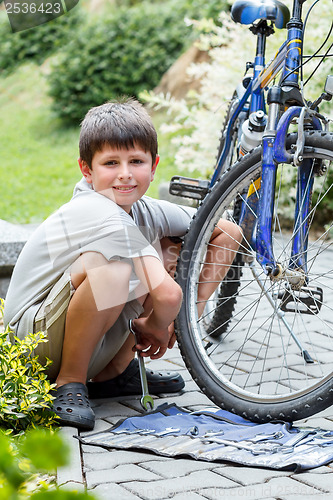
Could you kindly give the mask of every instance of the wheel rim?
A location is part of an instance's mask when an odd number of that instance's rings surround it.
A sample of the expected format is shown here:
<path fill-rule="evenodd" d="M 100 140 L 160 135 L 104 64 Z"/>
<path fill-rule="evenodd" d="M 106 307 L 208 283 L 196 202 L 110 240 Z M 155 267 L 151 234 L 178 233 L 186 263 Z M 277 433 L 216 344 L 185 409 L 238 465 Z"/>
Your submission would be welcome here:
<path fill-rule="evenodd" d="M 332 192 L 329 176 L 331 172 L 331 164 L 323 177 L 315 177 L 315 189 L 317 200 L 310 213 L 311 227 L 309 237 L 309 286 L 320 288 L 324 294 L 320 312 L 316 314 L 299 313 L 299 298 L 292 297 L 290 305 L 294 304 L 295 312 L 289 311 L 284 313 L 285 322 L 280 318 L 282 297 L 285 292 L 285 283 L 280 282 L 274 284 L 267 278 L 258 264 L 247 255 L 240 280 L 235 309 L 227 330 L 219 341 L 206 334 L 206 318 L 198 319 L 195 305 L 198 279 L 210 234 L 216 222 L 225 210 L 232 211 L 232 205 L 237 193 L 233 187 L 230 188 L 222 206 L 216 206 L 215 215 L 211 220 L 207 220 L 197 240 L 199 242 L 194 253 L 199 256 L 193 261 L 187 287 L 190 306 L 188 313 L 188 320 L 192 326 L 193 343 L 200 361 L 212 381 L 238 397 L 243 395 L 246 400 L 262 402 L 284 402 L 308 393 L 332 377 L 333 365 L 333 257 L 333 248 L 332 221 L 324 228 L 318 209 L 325 201 L 327 194 Z M 284 229 L 289 225 L 285 218 L 285 210 L 279 211 L 279 205 L 283 202 L 281 187 L 286 174 L 290 176 L 291 167 L 287 165 L 281 170 L 276 191 L 276 218 L 274 222 L 275 231 L 273 241 L 276 258 L 280 262 L 290 261 L 290 230 Z M 248 174 L 244 173 L 243 178 L 236 181 L 240 191 L 259 175 L 260 167 L 259 162 Z M 290 328 L 313 359 L 314 363 L 310 364 L 306 362 L 300 348 L 290 334 Z M 261 290 L 253 274 L 252 265 L 266 288 L 267 294 Z M 275 304 L 275 310 L 267 299 L 268 292 Z M 244 247 L 239 251 L 245 255 Z"/>

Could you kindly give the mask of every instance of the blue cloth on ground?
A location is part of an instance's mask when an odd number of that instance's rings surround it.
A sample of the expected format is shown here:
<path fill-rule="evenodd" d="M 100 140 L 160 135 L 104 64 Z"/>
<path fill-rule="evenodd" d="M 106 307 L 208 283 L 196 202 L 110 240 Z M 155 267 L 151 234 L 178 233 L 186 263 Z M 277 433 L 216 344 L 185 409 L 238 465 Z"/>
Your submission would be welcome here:
<path fill-rule="evenodd" d="M 139 416 L 127 418 L 118 422 L 108 430 L 92 434 L 79 438 L 82 443 L 110 448 L 147 450 L 166 457 L 187 456 L 195 459 L 209 461 L 227 461 L 249 466 L 264 467 L 281 470 L 301 471 L 317 467 L 333 461 L 333 431 L 294 426 L 290 423 L 279 421 L 262 424 L 256 424 L 222 409 L 210 407 L 194 412 L 190 412 L 173 404 L 165 404 L 158 407 L 155 411 Z"/>

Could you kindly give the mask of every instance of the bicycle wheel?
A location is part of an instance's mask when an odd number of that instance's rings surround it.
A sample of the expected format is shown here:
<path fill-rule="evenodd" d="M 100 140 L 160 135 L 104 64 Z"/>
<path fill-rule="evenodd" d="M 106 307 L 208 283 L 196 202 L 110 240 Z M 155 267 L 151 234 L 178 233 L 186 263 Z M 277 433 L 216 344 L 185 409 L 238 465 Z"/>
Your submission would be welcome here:
<path fill-rule="evenodd" d="M 197 306 L 198 283 L 210 238 L 222 214 L 232 216 L 235 204 L 240 198 L 246 203 L 243 192 L 255 184 L 261 173 L 261 148 L 257 148 L 243 158 L 226 173 L 206 198 L 191 225 L 184 242 L 177 269 L 177 275 L 184 294 L 183 305 L 176 322 L 177 335 L 182 356 L 193 378 L 206 395 L 220 407 L 257 422 L 263 422 L 278 419 L 292 421 L 304 418 L 333 404 L 333 247 L 332 212 L 325 200 L 333 198 L 332 160 L 333 156 L 333 134 L 321 132 L 308 132 L 306 137 L 304 157 L 314 158 L 312 165 L 316 172 L 312 200 L 313 204 L 309 217 L 308 270 L 308 287 L 318 292 L 316 312 L 299 307 L 304 299 L 300 298 L 300 293 L 291 291 L 289 295 L 291 307 L 284 311 L 284 284 L 271 282 L 256 261 L 254 248 L 248 241 L 244 242 L 237 253 L 242 256 L 243 263 L 237 295 L 231 291 L 230 296 L 234 301 L 234 309 L 226 320 L 228 327 L 219 341 L 207 334 L 203 319 L 198 317 Z M 290 186 L 290 176 L 295 167 L 288 165 L 280 165 L 277 178 L 274 220 L 273 246 L 276 258 L 281 263 L 290 261 L 291 225 L 283 210 L 281 190 L 285 176 Z M 314 363 L 307 363 L 297 343 L 308 351 Z M 294 133 L 287 139 L 288 148 L 297 141 Z"/>

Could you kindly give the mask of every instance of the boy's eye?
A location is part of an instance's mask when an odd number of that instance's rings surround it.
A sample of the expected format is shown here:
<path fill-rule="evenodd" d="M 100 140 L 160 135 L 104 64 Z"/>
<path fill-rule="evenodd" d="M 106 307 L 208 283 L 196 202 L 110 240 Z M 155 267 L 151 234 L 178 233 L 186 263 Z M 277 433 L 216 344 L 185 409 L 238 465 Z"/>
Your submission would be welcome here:
<path fill-rule="evenodd" d="M 139 164 L 143 163 L 144 162 L 140 159 L 134 159 L 133 158 L 132 163 Z"/>
<path fill-rule="evenodd" d="M 106 162 L 105 161 L 105 165 L 116 165 L 117 163 L 117 161 L 115 160 L 110 160 Z"/>

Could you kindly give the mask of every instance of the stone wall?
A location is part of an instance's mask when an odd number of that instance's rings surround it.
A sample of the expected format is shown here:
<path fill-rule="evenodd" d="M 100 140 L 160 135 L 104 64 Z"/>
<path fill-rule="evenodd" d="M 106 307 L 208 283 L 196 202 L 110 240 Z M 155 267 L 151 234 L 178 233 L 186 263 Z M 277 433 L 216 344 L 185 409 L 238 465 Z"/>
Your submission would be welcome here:
<path fill-rule="evenodd" d="M 12 224 L 0 219 L 0 297 L 5 298 L 11 274 L 18 257 L 22 249 L 28 238 L 37 226 L 36 224 L 24 225 Z"/>

